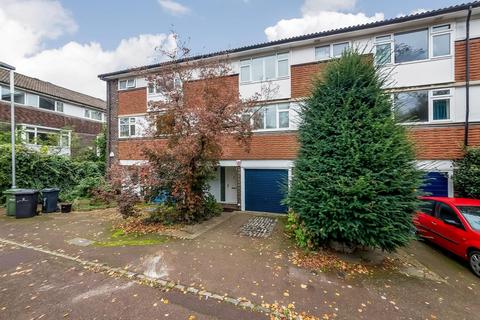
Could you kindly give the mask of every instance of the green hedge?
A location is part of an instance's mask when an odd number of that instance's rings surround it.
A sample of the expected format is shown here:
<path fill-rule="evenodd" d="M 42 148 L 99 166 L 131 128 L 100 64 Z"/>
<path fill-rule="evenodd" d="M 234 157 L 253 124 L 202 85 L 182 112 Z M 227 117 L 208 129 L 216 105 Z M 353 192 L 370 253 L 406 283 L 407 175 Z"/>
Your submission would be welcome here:
<path fill-rule="evenodd" d="M 54 155 L 47 155 L 32 151 L 20 145 L 16 146 L 16 175 L 17 187 L 22 188 L 29 188 L 40 189 L 50 187 L 57 187 L 61 189 L 61 196 L 69 193 L 85 179 L 99 178 L 99 182 L 104 175 L 105 165 L 103 162 L 86 161 L 76 161 L 64 156 Z M 11 187 L 11 147 L 8 145 L 0 145 L 0 203 L 4 203 L 3 191 Z"/>

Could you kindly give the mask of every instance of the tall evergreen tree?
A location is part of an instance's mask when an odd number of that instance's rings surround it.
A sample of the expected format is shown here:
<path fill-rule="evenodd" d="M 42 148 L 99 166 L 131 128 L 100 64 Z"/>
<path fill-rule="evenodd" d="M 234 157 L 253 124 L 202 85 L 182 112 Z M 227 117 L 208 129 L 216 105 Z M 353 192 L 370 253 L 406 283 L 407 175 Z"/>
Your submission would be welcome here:
<path fill-rule="evenodd" d="M 413 214 L 417 205 L 418 188 L 421 184 L 421 173 L 415 167 L 414 149 L 408 138 L 404 127 L 395 123 L 390 95 L 383 90 L 385 79 L 369 59 L 355 51 L 343 53 L 341 58 L 329 63 L 324 72 L 314 85 L 311 96 L 301 108 L 299 130 L 299 155 L 295 163 L 293 179 L 287 201 L 291 209 L 297 214 L 301 224 L 315 247 L 335 241 L 354 247 L 360 246 L 375 247 L 390 251 L 407 243 L 411 235 Z"/>

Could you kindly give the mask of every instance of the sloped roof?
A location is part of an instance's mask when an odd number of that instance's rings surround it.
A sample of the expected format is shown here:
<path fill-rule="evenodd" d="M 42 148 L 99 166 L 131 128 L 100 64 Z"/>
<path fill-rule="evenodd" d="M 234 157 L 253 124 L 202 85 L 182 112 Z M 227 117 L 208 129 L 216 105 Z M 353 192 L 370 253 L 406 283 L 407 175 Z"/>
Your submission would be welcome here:
<path fill-rule="evenodd" d="M 468 9 L 470 7 L 480 7 L 480 1 L 470 2 L 447 7 L 409 15 L 363 24 L 325 31 L 319 32 L 271 41 L 264 42 L 210 53 L 193 56 L 186 59 L 182 59 L 174 61 L 169 61 L 143 66 L 125 69 L 109 73 L 102 74 L 98 76 L 100 79 L 104 79 L 108 77 L 136 71 L 142 71 L 156 68 L 173 63 L 180 63 L 188 60 L 189 61 L 202 59 L 217 56 L 235 53 L 272 46 L 284 44 L 299 41 L 312 39 L 349 32 L 356 31 L 393 24 L 421 19 Z"/>
<path fill-rule="evenodd" d="M 75 103 L 100 109 L 106 109 L 106 103 L 104 100 L 84 94 L 62 87 L 55 85 L 51 83 L 27 76 L 19 73 L 15 73 L 15 87 L 17 88 L 24 89 L 47 95 Z M 4 69 L 0 69 L 0 83 L 9 84 L 9 71 Z"/>

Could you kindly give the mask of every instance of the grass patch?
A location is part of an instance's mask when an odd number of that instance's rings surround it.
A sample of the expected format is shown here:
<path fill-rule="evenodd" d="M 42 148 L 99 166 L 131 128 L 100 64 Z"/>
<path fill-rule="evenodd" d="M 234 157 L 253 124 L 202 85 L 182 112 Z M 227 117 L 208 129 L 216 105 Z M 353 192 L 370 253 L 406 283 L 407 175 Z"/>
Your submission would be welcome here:
<path fill-rule="evenodd" d="M 169 239 L 169 237 L 163 235 L 155 234 L 127 233 L 120 229 L 114 229 L 111 234 L 109 238 L 105 241 L 98 241 L 94 243 L 95 246 L 104 247 L 130 246 L 139 246 L 159 244 L 167 242 Z"/>

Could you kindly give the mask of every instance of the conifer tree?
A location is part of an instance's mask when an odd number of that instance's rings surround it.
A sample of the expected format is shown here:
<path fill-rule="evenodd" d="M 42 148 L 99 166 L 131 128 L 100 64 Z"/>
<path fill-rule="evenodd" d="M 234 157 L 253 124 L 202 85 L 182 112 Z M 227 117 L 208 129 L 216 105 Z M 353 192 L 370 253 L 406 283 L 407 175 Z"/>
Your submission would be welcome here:
<path fill-rule="evenodd" d="M 418 203 L 417 197 L 422 175 L 415 167 L 414 147 L 408 139 L 405 127 L 397 124 L 392 114 L 392 105 L 390 94 L 384 91 L 385 78 L 368 57 L 352 50 L 344 53 L 342 57 L 329 63 L 320 78 L 316 80 L 311 96 L 301 107 L 299 129 L 299 154 L 295 164 L 293 178 L 287 201 L 289 206 L 298 216 L 300 224 L 314 246 L 321 246 L 335 241 L 353 247 L 374 247 L 390 251 L 407 243 L 410 238 L 412 229 L 412 216 Z"/>

